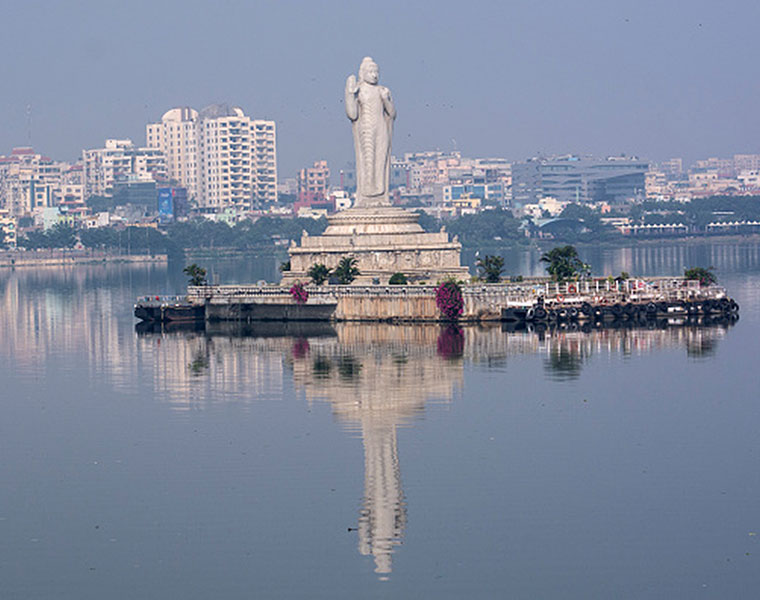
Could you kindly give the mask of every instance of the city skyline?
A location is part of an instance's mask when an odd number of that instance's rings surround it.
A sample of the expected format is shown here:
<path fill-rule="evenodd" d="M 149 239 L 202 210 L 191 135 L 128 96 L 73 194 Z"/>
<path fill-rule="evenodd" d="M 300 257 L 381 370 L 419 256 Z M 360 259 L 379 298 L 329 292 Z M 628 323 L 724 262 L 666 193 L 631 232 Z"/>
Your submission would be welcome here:
<path fill-rule="evenodd" d="M 505 9 L 497 4 L 410 6 L 398 4 L 317 7 L 295 3 L 247 5 L 232 2 L 219 9 L 200 2 L 171 6 L 84 4 L 87 19 L 74 19 L 68 7 L 13 6 L 8 15 L 17 25 L 0 43 L 6 52 L 20 57 L 6 65 L 4 93 L 0 101 L 0 147 L 31 145 L 45 154 L 71 160 L 108 138 L 131 138 L 141 145 L 145 123 L 157 122 L 165 111 L 176 106 L 198 106 L 227 101 L 260 118 L 277 121 L 280 173 L 291 173 L 324 157 L 336 169 L 351 159 L 351 141 L 340 100 L 343 81 L 365 55 L 373 55 L 383 67 L 381 79 L 393 87 L 399 109 L 394 146 L 395 155 L 424 148 L 457 149 L 468 155 L 501 156 L 514 160 L 538 154 L 633 154 L 657 161 L 680 155 L 689 163 L 698 157 L 757 152 L 755 103 L 758 85 L 749 77 L 758 45 L 751 28 L 760 8 L 745 1 L 729 7 L 697 2 L 684 11 L 670 5 L 647 3 L 622 8 L 594 2 L 581 7 L 553 4 Z M 28 45 L 24 31 L 35 30 L 43 42 Z"/>

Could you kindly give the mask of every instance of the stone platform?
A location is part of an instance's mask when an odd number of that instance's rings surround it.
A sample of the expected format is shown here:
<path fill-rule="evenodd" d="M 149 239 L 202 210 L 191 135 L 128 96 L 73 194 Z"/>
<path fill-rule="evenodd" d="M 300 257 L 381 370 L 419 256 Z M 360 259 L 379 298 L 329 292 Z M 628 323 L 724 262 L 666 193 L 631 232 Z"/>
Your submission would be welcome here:
<path fill-rule="evenodd" d="M 456 238 L 450 241 L 444 229 L 436 233 L 426 233 L 419 224 L 417 214 L 401 208 L 389 206 L 348 209 L 328 218 L 329 226 L 321 236 L 310 236 L 304 232 L 299 246 L 293 243 L 289 249 L 291 271 L 283 273 L 283 285 L 289 285 L 298 280 L 305 282 L 309 280 L 307 272 L 313 264 L 320 263 L 331 269 L 335 268 L 343 257 L 350 256 L 356 258 L 360 274 L 355 283 L 367 284 L 377 280 L 384 285 L 395 272 L 402 272 L 409 280 L 434 283 L 449 277 L 467 279 L 469 275 L 467 268 L 460 265 L 461 245 Z"/>

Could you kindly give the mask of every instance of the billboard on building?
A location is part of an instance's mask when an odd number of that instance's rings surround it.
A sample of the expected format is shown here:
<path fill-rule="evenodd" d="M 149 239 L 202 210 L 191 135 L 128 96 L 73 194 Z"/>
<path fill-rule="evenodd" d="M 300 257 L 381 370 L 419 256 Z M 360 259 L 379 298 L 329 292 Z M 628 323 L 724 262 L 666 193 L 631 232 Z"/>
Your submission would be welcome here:
<path fill-rule="evenodd" d="M 159 188 L 158 193 L 158 210 L 159 220 L 162 222 L 171 221 L 174 217 L 174 213 L 173 188 Z"/>

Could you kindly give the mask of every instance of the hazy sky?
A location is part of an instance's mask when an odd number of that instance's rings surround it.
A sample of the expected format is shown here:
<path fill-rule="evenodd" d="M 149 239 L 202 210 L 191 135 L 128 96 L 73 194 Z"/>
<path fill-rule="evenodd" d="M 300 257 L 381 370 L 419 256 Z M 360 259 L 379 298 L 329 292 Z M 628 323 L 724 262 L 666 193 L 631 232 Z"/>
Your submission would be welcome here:
<path fill-rule="evenodd" d="M 145 144 L 145 123 L 156 120 L 172 106 L 189 105 L 198 108 L 215 101 L 237 104 L 253 117 L 275 119 L 278 129 L 279 177 L 284 178 L 317 159 L 326 158 L 335 172 L 353 157 L 352 139 L 341 101 L 346 75 L 356 72 L 362 56 L 372 55 L 381 67 L 381 82 L 391 88 L 398 109 L 393 152 L 455 147 L 470 156 L 502 156 L 516 161 L 538 153 L 635 154 L 655 160 L 681 155 L 688 160 L 707 156 L 760 151 L 760 33 L 760 2 L 754 1 L 511 1 L 364 2 L 108 1 L 90 2 L 4 2 L 1 36 L 0 155 L 28 142 L 27 106 L 31 105 L 31 141 L 38 151 L 60 159 L 76 159 L 84 147 L 100 147 L 106 137 L 131 137 L 136 143 Z"/>

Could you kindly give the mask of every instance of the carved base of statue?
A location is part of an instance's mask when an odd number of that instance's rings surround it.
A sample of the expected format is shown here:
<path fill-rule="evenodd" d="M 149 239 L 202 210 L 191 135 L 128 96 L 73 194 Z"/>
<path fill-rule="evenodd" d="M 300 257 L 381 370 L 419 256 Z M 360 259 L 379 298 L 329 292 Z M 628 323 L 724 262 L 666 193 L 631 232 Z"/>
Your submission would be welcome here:
<path fill-rule="evenodd" d="M 289 285 L 298 280 L 305 282 L 309 280 L 307 272 L 314 264 L 321 263 L 331 269 L 335 268 L 343 257 L 350 256 L 356 258 L 360 275 L 353 283 L 370 284 L 376 281 L 385 285 L 394 273 L 401 272 L 411 281 L 423 281 L 434 283 L 449 277 L 465 279 L 469 276 L 468 269 L 460 264 L 461 245 L 455 238 L 452 242 L 445 231 L 426 233 L 419 224 L 417 213 L 396 207 L 386 206 L 347 209 L 328 218 L 329 225 L 322 236 L 311 236 L 304 233 L 300 245 L 293 244 L 289 250 L 291 270 L 283 273 L 283 285 Z"/>

